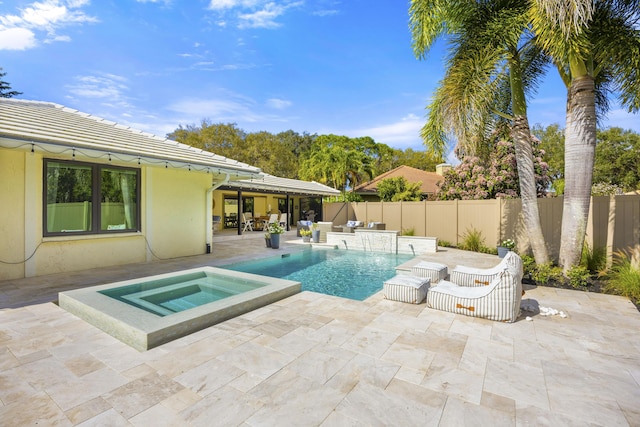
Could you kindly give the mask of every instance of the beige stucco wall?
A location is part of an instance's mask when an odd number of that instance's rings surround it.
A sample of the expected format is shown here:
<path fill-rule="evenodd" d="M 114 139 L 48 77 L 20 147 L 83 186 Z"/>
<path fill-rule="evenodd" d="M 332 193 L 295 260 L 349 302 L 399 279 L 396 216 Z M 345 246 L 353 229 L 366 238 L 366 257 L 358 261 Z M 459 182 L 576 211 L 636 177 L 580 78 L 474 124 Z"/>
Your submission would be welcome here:
<path fill-rule="evenodd" d="M 24 196 L 25 192 L 24 181 L 25 157 L 26 153 L 0 148 L 0 276 L 0 280 L 23 277 L 24 271 L 24 264 L 7 264 L 21 261 L 25 258 L 24 241 L 24 231 L 25 211 Z"/>
<path fill-rule="evenodd" d="M 143 222 L 146 226 L 145 232 L 151 249 L 156 256 L 162 258 L 170 258 L 180 256 L 187 256 L 206 253 L 206 219 L 211 220 L 210 209 L 206 203 L 206 192 L 211 186 L 211 174 L 191 172 L 184 170 L 157 168 L 149 168 L 143 181 L 146 185 L 146 212 L 143 211 Z"/>
<path fill-rule="evenodd" d="M 0 149 L 0 234 L 2 241 L 0 248 L 0 261 L 13 262 L 18 264 L 0 263 L 0 281 L 11 279 L 149 261 L 159 258 L 170 258 L 206 253 L 207 223 L 211 213 L 206 194 L 211 185 L 211 175 L 193 171 L 173 169 L 141 167 L 141 232 L 137 233 L 43 237 L 42 221 L 43 203 L 43 154 L 4 149 Z M 115 161 L 110 164 L 138 168 L 137 164 L 120 164 Z M 76 160 L 95 163 L 94 159 L 84 159 L 76 155 Z M 59 156 L 65 160 L 69 156 Z"/>

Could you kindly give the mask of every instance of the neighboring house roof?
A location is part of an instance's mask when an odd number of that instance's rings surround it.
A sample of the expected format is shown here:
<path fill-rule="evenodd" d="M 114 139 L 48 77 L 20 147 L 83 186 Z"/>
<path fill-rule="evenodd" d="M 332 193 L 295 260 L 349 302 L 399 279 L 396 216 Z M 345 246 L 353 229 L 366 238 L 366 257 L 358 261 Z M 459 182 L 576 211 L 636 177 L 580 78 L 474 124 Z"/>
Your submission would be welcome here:
<path fill-rule="evenodd" d="M 328 196 L 340 195 L 340 191 L 322 184 L 318 183 L 278 177 L 264 173 L 261 173 L 259 178 L 233 181 L 223 188 L 246 191 L 259 191 L 290 194 L 291 195 Z"/>
<path fill-rule="evenodd" d="M 222 156 L 119 124 L 54 103 L 0 98 L 0 147 L 28 150 L 45 150 L 52 153 L 75 152 L 89 153 L 111 156 L 123 161 L 133 161 L 159 167 L 174 167 L 187 168 L 202 172 L 227 173 L 232 175 L 230 179 L 241 179 L 260 175 L 260 169 Z"/>
<path fill-rule="evenodd" d="M 361 194 L 377 194 L 377 186 L 380 181 L 384 179 L 398 177 L 403 177 L 410 183 L 422 182 L 421 189 L 421 194 L 434 194 L 438 191 L 437 183 L 443 180 L 443 176 L 434 172 L 429 172 L 408 166 L 403 165 L 377 176 L 371 181 L 359 185 L 354 188 L 354 192 Z"/>

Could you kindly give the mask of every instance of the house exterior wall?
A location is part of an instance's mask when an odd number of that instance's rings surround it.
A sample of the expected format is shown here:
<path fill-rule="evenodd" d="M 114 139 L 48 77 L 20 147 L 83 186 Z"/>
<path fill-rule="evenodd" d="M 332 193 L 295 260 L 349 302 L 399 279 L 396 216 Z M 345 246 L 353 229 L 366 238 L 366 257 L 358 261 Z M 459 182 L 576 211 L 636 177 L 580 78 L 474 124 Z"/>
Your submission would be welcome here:
<path fill-rule="evenodd" d="M 0 281 L 26 277 L 149 261 L 156 257 L 165 258 L 203 254 L 206 250 L 207 222 L 210 218 L 206 194 L 211 185 L 211 174 L 192 171 L 141 166 L 141 232 L 88 235 L 76 235 L 43 237 L 43 153 L 4 149 L 0 149 L 0 234 L 2 241 L 0 248 Z M 97 163 L 94 159 L 76 156 L 76 160 Z M 120 164 L 114 161 L 114 165 L 137 167 L 130 164 Z M 68 161 L 69 156 L 60 156 Z M 56 158 L 50 155 L 46 158 Z"/>
<path fill-rule="evenodd" d="M 206 220 L 211 220 L 211 216 L 206 214 L 210 209 L 206 204 L 206 190 L 211 187 L 211 175 L 207 174 L 190 172 L 182 170 L 157 168 L 147 168 L 146 172 L 147 176 L 143 178 L 143 189 L 147 205 L 142 214 L 143 222 L 147 226 L 143 231 L 155 256 L 162 258 L 170 258 L 180 256 L 188 256 L 205 253 L 206 247 Z M 153 255 L 149 254 L 151 260 Z"/>
<path fill-rule="evenodd" d="M 9 150 L 0 148 L 0 273 L 0 280 L 22 277 L 24 270 L 23 264 L 12 264 L 24 259 L 25 250 L 24 245 L 25 197 L 24 174 L 26 153 Z"/>

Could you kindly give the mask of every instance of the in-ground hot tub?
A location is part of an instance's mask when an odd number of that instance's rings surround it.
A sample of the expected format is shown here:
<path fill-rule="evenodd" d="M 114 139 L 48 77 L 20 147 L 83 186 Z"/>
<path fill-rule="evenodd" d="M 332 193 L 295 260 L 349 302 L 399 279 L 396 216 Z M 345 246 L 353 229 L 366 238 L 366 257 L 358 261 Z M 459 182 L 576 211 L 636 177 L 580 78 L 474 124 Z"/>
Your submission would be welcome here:
<path fill-rule="evenodd" d="M 301 282 L 286 280 L 210 267 L 204 267 L 64 292 L 59 293 L 59 306 L 140 351 L 149 349 L 300 292 Z"/>

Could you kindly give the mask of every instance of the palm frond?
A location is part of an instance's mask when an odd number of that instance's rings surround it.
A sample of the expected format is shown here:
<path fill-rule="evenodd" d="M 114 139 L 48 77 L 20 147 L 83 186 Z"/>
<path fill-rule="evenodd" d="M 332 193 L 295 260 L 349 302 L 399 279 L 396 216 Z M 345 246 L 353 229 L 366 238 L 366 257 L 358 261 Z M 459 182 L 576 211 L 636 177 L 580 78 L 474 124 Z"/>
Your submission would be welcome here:
<path fill-rule="evenodd" d="M 531 0 L 531 6 L 537 10 L 544 18 L 551 25 L 558 28 L 559 34 L 568 39 L 574 34 L 583 31 L 591 19 L 594 12 L 596 1 L 586 0 Z"/>
<path fill-rule="evenodd" d="M 468 2 L 461 0 L 411 0 L 409 11 L 409 26 L 412 36 L 412 46 L 415 56 L 419 59 L 424 59 L 435 40 L 445 34 L 451 33 L 455 33 L 460 23 L 464 21 L 466 16 L 469 12 Z"/>
<path fill-rule="evenodd" d="M 593 24 L 588 34 L 593 46 L 596 83 L 605 82 L 610 83 L 611 92 L 617 94 L 622 105 L 632 112 L 640 111 L 640 1 L 620 3 L 614 2 L 604 2 L 598 5 L 594 14 Z M 622 8 L 626 5 L 627 9 Z"/>

